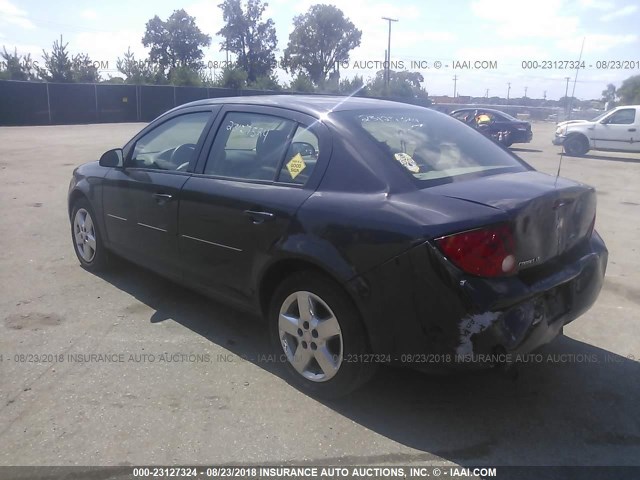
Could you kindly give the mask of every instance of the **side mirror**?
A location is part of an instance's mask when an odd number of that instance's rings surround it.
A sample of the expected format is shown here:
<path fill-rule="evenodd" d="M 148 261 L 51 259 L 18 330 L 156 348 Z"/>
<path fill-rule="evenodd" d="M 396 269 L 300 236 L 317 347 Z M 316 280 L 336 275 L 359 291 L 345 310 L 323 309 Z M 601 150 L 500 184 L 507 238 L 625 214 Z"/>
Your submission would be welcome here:
<path fill-rule="evenodd" d="M 302 156 L 316 156 L 316 151 L 314 147 L 310 143 L 304 142 L 294 142 L 291 144 L 291 148 L 294 154 L 298 154 L 298 153 Z"/>
<path fill-rule="evenodd" d="M 117 148 L 106 151 L 100 158 L 99 161 L 99 165 L 105 167 L 121 167 L 124 165 L 123 156 L 123 150 L 120 148 Z"/>

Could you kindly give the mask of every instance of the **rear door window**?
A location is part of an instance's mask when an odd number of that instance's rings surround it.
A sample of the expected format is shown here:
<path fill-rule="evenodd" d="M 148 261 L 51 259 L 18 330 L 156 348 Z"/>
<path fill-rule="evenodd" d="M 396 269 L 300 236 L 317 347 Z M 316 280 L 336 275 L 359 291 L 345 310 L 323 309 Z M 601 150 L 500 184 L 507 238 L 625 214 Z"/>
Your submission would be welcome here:
<path fill-rule="evenodd" d="M 317 136 L 307 127 L 303 125 L 298 125 L 286 155 L 278 177 L 278 182 L 290 183 L 304 185 L 307 181 L 315 168 L 319 154 L 319 141 Z"/>
<path fill-rule="evenodd" d="M 289 147 L 297 123 L 291 120 L 264 114 L 241 112 L 229 112 L 225 116 L 214 141 L 205 166 L 204 173 L 212 175 L 248 180 L 255 180 L 274 181 L 281 169 L 282 163 Z"/>

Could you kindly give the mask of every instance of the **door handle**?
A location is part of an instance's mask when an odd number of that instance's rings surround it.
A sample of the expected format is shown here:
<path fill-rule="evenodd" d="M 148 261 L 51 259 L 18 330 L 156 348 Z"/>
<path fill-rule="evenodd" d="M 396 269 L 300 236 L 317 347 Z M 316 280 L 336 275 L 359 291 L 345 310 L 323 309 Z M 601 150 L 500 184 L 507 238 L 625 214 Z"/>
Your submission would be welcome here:
<path fill-rule="evenodd" d="M 244 214 L 251 218 L 253 224 L 260 224 L 266 221 L 273 220 L 275 217 L 274 213 L 262 211 L 244 210 Z"/>
<path fill-rule="evenodd" d="M 631 132 L 635 132 L 636 130 L 636 128 L 629 128 L 628 131 Z"/>
<path fill-rule="evenodd" d="M 163 204 L 172 200 L 173 196 L 169 194 L 159 193 L 154 193 L 152 195 L 158 204 Z"/>

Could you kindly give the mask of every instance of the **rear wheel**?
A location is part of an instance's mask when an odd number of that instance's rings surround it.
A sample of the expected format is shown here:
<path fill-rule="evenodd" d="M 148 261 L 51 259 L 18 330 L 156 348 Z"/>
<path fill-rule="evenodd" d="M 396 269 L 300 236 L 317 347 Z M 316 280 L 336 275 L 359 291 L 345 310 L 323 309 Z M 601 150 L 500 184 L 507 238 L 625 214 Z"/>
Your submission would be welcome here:
<path fill-rule="evenodd" d="M 72 239 L 75 252 L 82 266 L 88 270 L 96 271 L 106 267 L 107 255 L 93 211 L 88 201 L 84 199 L 80 199 L 73 205 L 71 227 Z"/>
<path fill-rule="evenodd" d="M 582 156 L 586 154 L 589 150 L 589 143 L 586 137 L 582 135 L 574 135 L 567 138 L 564 143 L 564 149 L 567 154 L 571 156 Z"/>
<path fill-rule="evenodd" d="M 325 398 L 336 398 L 352 392 L 370 379 L 375 370 L 373 364 L 362 361 L 363 355 L 369 352 L 366 334 L 358 313 L 350 298 L 339 285 L 324 275 L 311 271 L 297 273 L 286 279 L 276 290 L 270 309 L 270 327 L 273 346 L 284 362 L 292 383 L 310 394 Z"/>

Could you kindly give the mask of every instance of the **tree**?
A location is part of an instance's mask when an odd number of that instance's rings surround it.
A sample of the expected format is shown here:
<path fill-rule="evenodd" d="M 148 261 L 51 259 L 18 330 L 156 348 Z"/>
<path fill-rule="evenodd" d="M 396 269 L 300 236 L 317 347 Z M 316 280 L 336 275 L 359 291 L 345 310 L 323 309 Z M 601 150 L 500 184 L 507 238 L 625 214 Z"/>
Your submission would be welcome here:
<path fill-rule="evenodd" d="M 271 75 L 257 77 L 256 81 L 248 83 L 248 87 L 253 89 L 264 90 L 277 91 L 282 90 L 282 85 L 280 84 L 276 75 L 272 73 Z"/>
<path fill-rule="evenodd" d="M 345 62 L 349 60 L 349 52 L 360 45 L 362 32 L 347 18 L 341 10 L 332 5 L 313 5 L 307 13 L 293 17 L 294 29 L 289 37 L 289 42 L 284 54 L 281 64 L 284 69 L 291 73 L 305 72 L 317 86 L 325 80 L 330 70 L 334 68 L 337 62 Z"/>
<path fill-rule="evenodd" d="M 43 48 L 43 55 L 45 68 L 37 67 L 38 75 L 43 79 L 49 82 L 73 82 L 73 66 L 72 59 L 67 49 L 69 43 L 64 43 L 61 34 L 59 43 L 56 39 L 53 44 L 51 53 L 46 52 Z"/>
<path fill-rule="evenodd" d="M 606 89 L 602 91 L 602 102 L 607 103 L 614 102 L 616 97 L 616 89 L 614 85 L 612 84 L 608 84 Z"/>
<path fill-rule="evenodd" d="M 376 77 L 368 82 L 367 88 L 370 95 L 383 97 L 387 96 L 405 98 L 427 98 L 428 94 L 420 85 L 424 80 L 423 76 L 418 72 L 413 72 L 405 71 L 397 72 L 390 69 L 389 76 L 390 79 L 387 87 L 385 80 L 385 71 L 381 70 L 376 73 Z"/>
<path fill-rule="evenodd" d="M 126 53 L 125 51 L 123 58 L 118 57 L 116 64 L 117 70 L 126 76 L 125 83 L 130 84 L 159 84 L 166 83 L 166 79 L 163 72 L 161 72 L 159 66 L 147 60 L 138 60 L 129 47 Z"/>
<path fill-rule="evenodd" d="M 100 81 L 101 77 L 95 64 L 87 53 L 81 53 L 74 55 L 70 55 L 68 48 L 68 43 L 63 43 L 63 39 L 60 35 L 60 41 L 56 40 L 53 42 L 51 54 L 43 49 L 43 55 L 45 67 L 36 67 L 37 74 L 42 79 L 48 82 L 61 82 L 66 83 L 77 82 L 96 83 Z"/>
<path fill-rule="evenodd" d="M 351 95 L 366 94 L 366 89 L 363 77 L 356 75 L 352 80 L 346 79 L 339 81 L 339 89 L 340 93 Z"/>
<path fill-rule="evenodd" d="M 620 105 L 629 105 L 640 104 L 640 75 L 636 75 L 626 79 L 622 84 L 620 88 L 617 90 L 617 94 L 620 99 Z"/>
<path fill-rule="evenodd" d="M 96 83 L 100 81 L 100 75 L 95 64 L 91 59 L 87 53 L 82 53 L 72 57 L 72 79 L 74 82 L 87 83 Z"/>
<path fill-rule="evenodd" d="M 17 48 L 14 48 L 14 53 L 9 53 L 3 45 L 3 51 L 0 55 L 3 59 L 0 63 L 3 68 L 0 74 L 0 79 L 29 81 L 35 79 L 34 71 L 33 67 L 34 65 L 29 54 L 23 56 L 17 53 Z"/>
<path fill-rule="evenodd" d="M 230 66 L 226 66 L 223 70 L 221 75 L 214 84 L 214 86 L 225 88 L 229 88 L 239 90 L 246 87 L 247 79 L 247 72 L 239 68 Z"/>
<path fill-rule="evenodd" d="M 184 9 L 174 11 L 166 21 L 161 20 L 157 15 L 147 22 L 145 35 L 142 39 L 143 46 L 150 48 L 150 63 L 155 63 L 162 74 L 170 77 L 172 71 L 178 68 L 185 68 L 197 71 L 203 67 L 202 59 L 204 55 L 202 48 L 210 45 L 211 37 L 201 32 L 195 22 L 195 18 L 188 15 Z"/>
<path fill-rule="evenodd" d="M 310 93 L 314 92 L 315 88 L 313 83 L 311 79 L 307 75 L 303 73 L 299 73 L 292 81 L 289 86 L 289 89 L 295 92 L 304 93 Z"/>
<path fill-rule="evenodd" d="M 247 71 L 247 78 L 249 82 L 255 82 L 258 77 L 270 75 L 277 64 L 275 54 L 277 43 L 275 27 L 272 19 L 261 20 L 268 3 L 264 3 L 260 0 L 247 0 L 245 9 L 240 0 L 226 0 L 217 6 L 223 10 L 223 19 L 226 24 L 217 34 L 225 39 L 220 43 L 222 51 L 227 50 L 237 55 L 237 66 Z"/>

